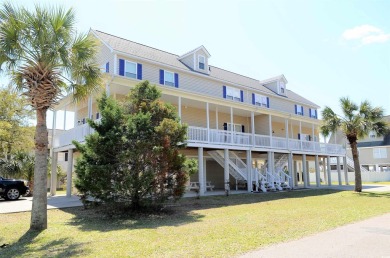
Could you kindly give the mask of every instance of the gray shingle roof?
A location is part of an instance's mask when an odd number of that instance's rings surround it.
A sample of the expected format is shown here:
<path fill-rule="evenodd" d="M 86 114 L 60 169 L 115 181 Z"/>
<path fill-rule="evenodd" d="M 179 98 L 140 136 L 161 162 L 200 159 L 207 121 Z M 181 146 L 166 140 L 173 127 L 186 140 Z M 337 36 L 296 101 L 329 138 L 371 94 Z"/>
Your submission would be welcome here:
<path fill-rule="evenodd" d="M 125 53 L 165 64 L 171 66 L 192 71 L 194 71 L 185 65 L 178 59 L 179 55 L 174 54 L 151 47 L 125 39 L 96 30 L 92 31 L 103 41 L 116 51 Z M 210 72 L 209 76 L 218 79 L 227 81 L 232 83 L 249 87 L 262 91 L 270 95 L 279 95 L 260 84 L 259 80 L 251 78 L 228 71 L 214 66 L 210 66 Z M 300 102 L 317 107 L 318 105 L 287 89 L 287 98 L 294 101 Z"/>

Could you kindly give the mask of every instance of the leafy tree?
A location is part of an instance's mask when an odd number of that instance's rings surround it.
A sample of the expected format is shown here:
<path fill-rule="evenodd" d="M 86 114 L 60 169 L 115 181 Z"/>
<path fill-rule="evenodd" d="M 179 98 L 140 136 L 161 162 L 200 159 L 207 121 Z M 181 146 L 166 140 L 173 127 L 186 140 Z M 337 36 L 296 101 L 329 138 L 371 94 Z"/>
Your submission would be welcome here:
<path fill-rule="evenodd" d="M 189 169 L 193 170 L 195 165 L 192 161 L 187 164 L 185 156 L 179 154 L 179 150 L 185 147 L 186 126 L 180 123 L 175 108 L 171 105 L 160 101 L 161 92 L 146 81 L 137 85 L 130 93 L 126 102 L 121 107 L 113 100 L 104 96 L 99 102 L 99 108 L 102 113 L 102 119 L 100 123 L 89 121 L 89 123 L 96 133 L 86 138 L 86 145 L 74 143 L 82 155 L 76 166 L 77 181 L 76 186 L 83 194 L 94 197 L 107 202 L 122 202 L 133 209 L 137 209 L 148 206 L 158 206 L 169 198 L 179 198 L 184 194 Z"/>
<path fill-rule="evenodd" d="M 72 92 L 75 99 L 79 99 L 98 88 L 101 80 L 99 66 L 95 63 L 96 45 L 95 41 L 83 34 L 77 34 L 75 27 L 75 15 L 73 9 L 65 10 L 61 8 L 44 8 L 36 5 L 33 11 L 22 7 L 15 7 L 9 3 L 4 3 L 0 11 L 0 67 L 5 69 L 10 74 L 12 82 L 28 99 L 29 103 L 36 112 L 35 155 L 34 181 L 35 187 L 30 228 L 36 230 L 42 230 L 47 228 L 47 196 L 46 189 L 47 185 L 48 141 L 48 135 L 46 121 L 46 111 L 54 106 L 63 92 Z"/>
<path fill-rule="evenodd" d="M 336 114 L 331 108 L 326 106 L 322 112 L 323 122 L 321 129 L 323 135 L 327 137 L 330 133 L 334 133 L 340 129 L 344 133 L 351 147 L 353 157 L 355 172 L 355 192 L 361 192 L 362 190 L 361 172 L 360 168 L 359 155 L 357 147 L 357 141 L 367 136 L 370 131 L 374 131 L 378 135 L 385 135 L 389 128 L 383 120 L 383 108 L 379 107 L 374 107 L 367 101 L 362 102 L 359 106 L 351 101 L 349 98 L 341 98 L 340 103 L 343 114 L 342 116 Z"/>
<path fill-rule="evenodd" d="M 0 158 L 11 159 L 12 155 L 18 152 L 28 152 L 33 150 L 33 137 L 35 131 L 33 127 L 30 126 L 30 121 L 33 117 L 33 111 L 28 106 L 28 102 L 26 97 L 20 95 L 10 87 L 3 88 L 0 88 Z"/>

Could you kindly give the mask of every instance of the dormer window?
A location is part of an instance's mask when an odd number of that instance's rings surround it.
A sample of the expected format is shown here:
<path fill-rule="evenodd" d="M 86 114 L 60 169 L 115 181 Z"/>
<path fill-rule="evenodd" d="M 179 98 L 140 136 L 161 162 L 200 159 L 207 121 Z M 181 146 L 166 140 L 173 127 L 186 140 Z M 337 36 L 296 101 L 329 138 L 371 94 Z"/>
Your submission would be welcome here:
<path fill-rule="evenodd" d="M 198 69 L 203 70 L 205 70 L 205 57 L 201 55 L 198 55 Z"/>
<path fill-rule="evenodd" d="M 282 81 L 280 81 L 279 84 L 279 94 L 285 95 L 285 83 Z"/>

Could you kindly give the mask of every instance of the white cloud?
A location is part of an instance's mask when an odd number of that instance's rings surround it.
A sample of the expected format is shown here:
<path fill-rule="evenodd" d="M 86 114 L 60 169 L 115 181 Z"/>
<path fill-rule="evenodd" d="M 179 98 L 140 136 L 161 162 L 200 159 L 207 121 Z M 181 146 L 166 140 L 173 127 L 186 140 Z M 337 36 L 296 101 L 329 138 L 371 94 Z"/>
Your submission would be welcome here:
<path fill-rule="evenodd" d="M 390 34 L 387 34 L 382 30 L 374 26 L 370 25 L 362 25 L 352 28 L 353 29 L 348 29 L 343 32 L 342 37 L 345 40 L 356 40 L 360 41 L 361 44 L 365 45 L 373 43 L 383 43 L 389 40 L 390 38 Z"/>

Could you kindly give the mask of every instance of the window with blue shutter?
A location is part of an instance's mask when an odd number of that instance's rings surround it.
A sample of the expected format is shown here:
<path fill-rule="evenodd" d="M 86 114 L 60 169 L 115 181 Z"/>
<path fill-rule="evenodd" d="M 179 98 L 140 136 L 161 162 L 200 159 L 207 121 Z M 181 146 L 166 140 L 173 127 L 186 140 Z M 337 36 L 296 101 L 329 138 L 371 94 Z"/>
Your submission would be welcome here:
<path fill-rule="evenodd" d="M 119 75 L 124 76 L 125 68 L 125 60 L 123 59 L 119 59 Z"/>
<path fill-rule="evenodd" d="M 295 105 L 295 114 L 300 115 L 304 116 L 302 115 L 304 115 L 303 111 L 304 113 L 303 106 L 299 105 Z"/>
<path fill-rule="evenodd" d="M 298 110 L 297 105 L 295 105 L 295 114 L 297 114 Z"/>
<path fill-rule="evenodd" d="M 255 105 L 255 95 L 256 94 L 252 93 L 252 104 Z"/>
<path fill-rule="evenodd" d="M 164 85 L 164 70 L 160 69 L 159 78 L 159 83 L 163 85 Z"/>
<path fill-rule="evenodd" d="M 179 76 L 176 72 L 174 75 L 174 83 L 176 88 L 180 87 L 179 86 Z"/>
<path fill-rule="evenodd" d="M 304 109 L 302 105 L 301 108 L 301 115 L 304 116 Z"/>
<path fill-rule="evenodd" d="M 226 131 L 227 129 L 227 123 L 224 123 L 223 126 L 224 129 L 222 129 Z"/>
<path fill-rule="evenodd" d="M 317 110 L 315 110 L 315 118 L 318 119 L 317 112 Z"/>
<path fill-rule="evenodd" d="M 226 98 L 226 86 L 223 86 L 223 98 L 227 99 Z"/>
<path fill-rule="evenodd" d="M 244 99 L 243 92 L 244 91 L 240 90 L 240 101 L 243 102 L 244 102 Z"/>
<path fill-rule="evenodd" d="M 245 133 L 245 127 L 246 126 L 242 125 L 242 132 Z"/>
<path fill-rule="evenodd" d="M 107 70 L 104 72 L 109 73 L 109 62 L 107 62 L 106 65 L 105 69 Z"/>
<path fill-rule="evenodd" d="M 269 102 L 269 97 L 267 97 L 267 108 L 269 108 L 270 107 Z"/>
<path fill-rule="evenodd" d="M 137 67 L 137 78 L 138 80 L 142 80 L 142 64 L 139 64 L 138 62 Z"/>
<path fill-rule="evenodd" d="M 301 138 L 301 136 L 299 132 L 298 134 L 298 140 L 302 139 Z"/>

